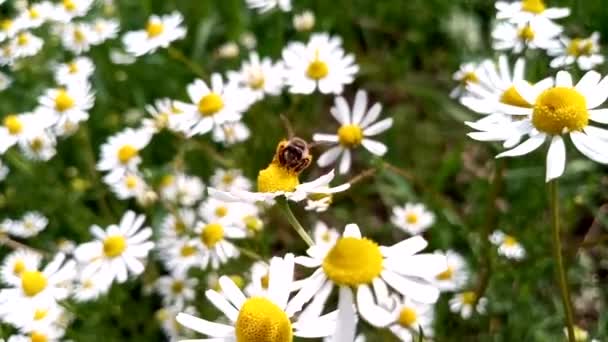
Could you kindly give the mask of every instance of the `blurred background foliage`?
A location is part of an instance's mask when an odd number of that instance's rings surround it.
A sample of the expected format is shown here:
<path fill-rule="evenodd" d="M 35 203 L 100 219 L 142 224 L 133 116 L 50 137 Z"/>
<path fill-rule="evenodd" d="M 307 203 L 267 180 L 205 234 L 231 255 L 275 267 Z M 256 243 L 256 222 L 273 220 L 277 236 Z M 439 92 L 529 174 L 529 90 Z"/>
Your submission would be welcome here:
<path fill-rule="evenodd" d="M 436 341 L 555 341 L 563 339 L 563 316 L 551 255 L 548 204 L 544 176 L 544 153 L 498 162 L 493 159 L 499 147 L 469 141 L 463 121 L 476 116 L 447 96 L 454 84 L 450 77 L 462 62 L 492 57 L 489 34 L 495 12 L 493 0 L 366 0 L 294 1 L 294 14 L 309 8 L 316 14 L 315 32 L 326 31 L 342 37 L 345 49 L 355 55 L 361 69 L 356 82 L 344 91 L 350 102 L 358 88 L 367 90 L 372 100 L 383 103 L 383 115 L 394 117 L 394 125 L 382 138 L 390 148 L 385 160 L 399 168 L 398 172 L 365 152 L 357 153 L 352 174 L 376 167 L 375 175 L 356 184 L 352 190 L 336 197 L 333 208 L 319 215 L 296 210 L 296 215 L 310 228 L 318 218 L 341 230 L 346 223 L 357 222 L 370 237 L 389 245 L 407 237 L 389 224 L 390 207 L 408 201 L 422 201 L 437 213 L 438 221 L 426 234 L 431 249 L 454 249 L 464 254 L 473 270 L 469 288 L 476 288 L 481 274 L 488 274 L 489 313 L 466 321 L 448 311 L 448 295 L 443 295 L 436 306 L 435 335 Z M 189 34 L 170 49 L 140 58 L 132 65 L 112 65 L 108 51 L 121 45 L 119 39 L 91 49 L 96 68 L 93 84 L 97 99 L 89 121 L 75 135 L 58 143 L 58 155 L 47 163 L 32 163 L 12 150 L 4 158 L 13 171 L 0 186 L 0 218 L 17 217 L 27 210 L 39 210 L 50 219 L 50 226 L 31 245 L 51 251 L 60 237 L 87 242 L 89 225 L 114 223 L 129 206 L 145 214 L 156 229 L 164 213 L 160 205 L 140 209 L 133 203 L 117 200 L 103 184 L 94 168 L 102 142 L 125 126 L 135 126 L 144 114 L 144 105 L 162 97 L 186 100 L 185 86 L 198 76 L 207 79 L 211 73 L 236 69 L 248 54 L 242 46 L 239 58 L 222 59 L 216 49 L 228 41 L 237 41 L 245 31 L 255 34 L 259 54 L 277 59 L 288 41 L 307 39 L 308 34 L 294 31 L 290 15 L 277 11 L 261 16 L 247 9 L 243 0 L 116 0 L 114 8 L 100 6 L 95 10 L 120 18 L 123 32 L 142 27 L 149 15 L 179 10 L 185 17 Z M 561 182 L 563 238 L 576 312 L 576 322 L 602 341 L 608 339 L 608 315 L 605 310 L 608 272 L 606 243 L 577 249 L 586 236 L 593 241 L 606 238 L 605 219 L 608 183 L 605 170 L 570 149 L 568 169 Z M 329 132 L 338 128 L 328 112 L 334 97 L 321 95 L 297 96 L 285 94 L 256 103 L 244 118 L 253 133 L 250 141 L 228 148 L 213 144 L 207 136 L 196 138 L 198 147 L 185 151 L 185 170 L 206 180 L 217 167 L 237 166 L 253 179 L 272 157 L 277 141 L 287 135 L 278 114 L 284 113 L 300 137 L 310 140 L 314 132 Z M 68 306 L 76 318 L 65 337 L 77 341 L 161 341 L 164 337 L 154 317 L 161 301 L 146 289 L 163 270 L 151 262 L 142 280 L 113 287 L 109 295 L 92 304 Z M 13 87 L 0 94 L 0 114 L 32 110 L 43 90 L 53 84 L 48 64 L 70 59 L 57 40 L 46 39 L 44 52 L 19 64 Z M 571 1 L 549 1 L 572 9 L 572 16 L 560 21 L 568 34 L 586 36 L 595 31 L 608 38 L 608 14 L 603 1 Z M 268 211 L 266 230 L 258 240 L 244 243 L 266 257 L 288 251 L 301 253 L 306 249 L 277 210 Z M 144 152 L 144 167 L 154 177 L 166 170 L 184 143 L 179 137 L 163 132 Z M 519 238 L 529 256 L 517 264 L 498 257 L 494 249 L 485 252 L 482 241 L 484 231 L 500 229 Z M 533 81 L 551 75 L 545 55 L 529 52 L 527 75 Z M 204 300 L 205 281 L 200 283 L 198 308 L 204 317 L 214 317 L 217 311 Z M 371 341 L 393 341 L 393 335 L 363 326 Z M 246 271 L 250 261 L 243 257 L 227 266 L 226 274 Z M 303 176 L 310 179 L 324 171 L 312 166 Z M 183 62 L 184 57 L 196 65 L 196 71 Z M 498 182 L 490 181 L 498 173 Z"/>

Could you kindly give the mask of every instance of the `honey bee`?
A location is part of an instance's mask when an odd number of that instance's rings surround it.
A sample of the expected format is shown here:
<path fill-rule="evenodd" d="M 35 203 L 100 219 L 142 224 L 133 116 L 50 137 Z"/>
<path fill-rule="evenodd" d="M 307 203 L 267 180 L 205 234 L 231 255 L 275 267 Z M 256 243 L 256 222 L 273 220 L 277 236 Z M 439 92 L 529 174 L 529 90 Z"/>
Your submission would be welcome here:
<path fill-rule="evenodd" d="M 309 150 L 309 144 L 303 139 L 297 137 L 293 137 L 288 140 L 282 140 L 277 146 L 277 147 L 274 159 L 277 162 L 283 167 L 288 170 L 299 174 L 311 164 L 313 158 Z"/>

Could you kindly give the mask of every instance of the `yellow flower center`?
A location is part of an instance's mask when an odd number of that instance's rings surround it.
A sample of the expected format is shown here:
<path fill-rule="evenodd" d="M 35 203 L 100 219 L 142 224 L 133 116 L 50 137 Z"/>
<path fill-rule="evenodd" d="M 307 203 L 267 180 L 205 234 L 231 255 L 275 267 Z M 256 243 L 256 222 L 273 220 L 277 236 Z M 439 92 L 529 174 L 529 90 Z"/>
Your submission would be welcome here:
<path fill-rule="evenodd" d="M 17 40 L 18 45 L 23 46 L 27 45 L 30 39 L 29 38 L 29 34 L 25 32 L 23 32 L 18 35 Z"/>
<path fill-rule="evenodd" d="M 36 309 L 34 313 L 34 320 L 41 320 L 45 318 L 46 317 L 48 313 L 48 309 Z"/>
<path fill-rule="evenodd" d="M 70 74 L 76 74 L 79 70 L 78 66 L 76 62 L 72 62 L 68 64 L 68 70 Z"/>
<path fill-rule="evenodd" d="M 243 218 L 244 223 L 246 228 L 249 232 L 255 233 L 260 231 L 262 228 L 262 221 L 257 217 L 252 215 L 248 215 Z"/>
<path fill-rule="evenodd" d="M 264 73 L 260 70 L 251 70 L 248 76 L 248 83 L 251 88 L 255 90 L 258 90 L 263 88 L 265 84 L 265 80 Z"/>
<path fill-rule="evenodd" d="M 224 107 L 224 103 L 222 97 L 218 94 L 212 92 L 202 97 L 198 103 L 198 109 L 202 116 L 206 117 L 215 115 L 219 111 Z"/>
<path fill-rule="evenodd" d="M 591 55 L 594 46 L 592 41 L 576 38 L 571 40 L 571 41 L 567 48 L 567 54 L 577 57 L 585 55 Z"/>
<path fill-rule="evenodd" d="M 224 238 L 224 230 L 222 225 L 216 223 L 212 223 L 206 225 L 203 229 L 200 236 L 201 241 L 208 247 L 211 248 L 213 247 L 220 241 Z"/>
<path fill-rule="evenodd" d="M 55 107 L 57 111 L 62 112 L 63 112 L 70 109 L 74 106 L 75 102 L 74 98 L 69 95 L 66 90 L 62 89 L 58 90 L 55 98 Z"/>
<path fill-rule="evenodd" d="M 31 342 L 47 342 L 48 340 L 47 336 L 43 333 L 41 332 L 35 331 L 31 333 L 30 334 L 30 338 Z"/>
<path fill-rule="evenodd" d="M 588 125 L 589 115 L 585 97 L 576 90 L 572 88 L 562 87 L 553 87 L 542 92 L 538 97 L 535 103 L 531 121 L 537 130 L 553 135 L 561 134 L 565 131 L 579 131 Z"/>
<path fill-rule="evenodd" d="M 118 157 L 119 161 L 123 164 L 127 164 L 131 159 L 138 155 L 138 150 L 133 146 L 128 144 L 123 146 L 118 150 Z"/>
<path fill-rule="evenodd" d="M 171 289 L 172 293 L 177 294 L 179 294 L 183 292 L 184 288 L 184 284 L 182 281 L 176 280 L 171 285 Z"/>
<path fill-rule="evenodd" d="M 167 174 L 162 177 L 160 181 L 160 186 L 164 188 L 165 187 L 167 187 L 173 184 L 174 180 L 174 176 L 170 174 Z"/>
<path fill-rule="evenodd" d="M 448 266 L 448 268 L 444 271 L 438 274 L 436 277 L 437 280 L 443 280 L 443 281 L 452 279 L 454 274 L 454 269 L 452 266 Z"/>
<path fill-rule="evenodd" d="M 383 266 L 383 258 L 380 249 L 376 243 L 366 238 L 360 238 L 345 237 L 339 239 L 328 253 L 323 261 L 322 266 L 327 277 L 337 284 L 348 286 L 356 286 L 362 284 L 368 284 L 381 273 Z"/>
<path fill-rule="evenodd" d="M 22 260 L 18 260 L 14 263 L 13 268 L 13 274 L 17 276 L 20 276 L 23 271 L 25 271 L 26 265 L 24 261 Z"/>
<path fill-rule="evenodd" d="M 465 73 L 465 74 L 460 81 L 463 85 L 466 85 L 470 83 L 477 83 L 479 82 L 479 78 L 478 77 L 473 71 Z"/>
<path fill-rule="evenodd" d="M 260 297 L 253 297 L 248 299 L 241 308 L 235 325 L 236 341 L 239 342 L 289 342 L 293 341 L 293 331 L 290 320 L 283 310 L 266 298 Z"/>
<path fill-rule="evenodd" d="M 31 19 L 36 19 L 40 17 L 40 14 L 38 10 L 34 7 L 30 7 L 28 10 L 28 15 L 29 15 Z"/>
<path fill-rule="evenodd" d="M 110 258 L 114 258 L 120 256 L 125 250 L 127 246 L 126 240 L 123 236 L 119 235 L 114 235 L 106 238 L 103 243 L 103 250 L 105 255 Z"/>
<path fill-rule="evenodd" d="M 194 255 L 196 252 L 196 248 L 193 246 L 187 245 L 185 245 L 181 247 L 180 251 L 180 255 L 183 257 L 188 257 Z"/>
<path fill-rule="evenodd" d="M 259 172 L 257 180 L 258 192 L 275 192 L 280 191 L 289 192 L 294 191 L 299 184 L 298 174 L 282 167 L 277 163 L 273 162 L 265 169 Z"/>
<path fill-rule="evenodd" d="M 527 25 L 520 29 L 518 33 L 519 38 L 525 42 L 527 43 L 532 41 L 535 37 L 535 33 L 531 27 L 529 23 Z"/>
<path fill-rule="evenodd" d="M 34 138 L 30 141 L 29 145 L 32 150 L 32 151 L 37 152 L 41 151 L 44 145 L 43 141 L 41 138 L 37 137 L 35 138 Z"/>
<path fill-rule="evenodd" d="M 69 11 L 73 11 L 77 9 L 77 7 L 74 1 L 72 0 L 63 0 L 63 5 L 65 9 Z"/>
<path fill-rule="evenodd" d="M 175 232 L 179 235 L 183 234 L 186 230 L 186 225 L 183 221 L 179 220 L 176 220 L 176 221 L 173 228 Z"/>
<path fill-rule="evenodd" d="M 307 68 L 306 73 L 308 77 L 314 80 L 319 80 L 324 78 L 328 75 L 329 71 L 328 65 L 324 62 L 319 59 L 319 53 L 318 49 L 315 53 L 315 59 L 311 62 Z"/>
<path fill-rule="evenodd" d="M 125 185 L 127 188 L 132 190 L 133 189 L 137 187 L 138 181 L 137 177 L 133 175 L 128 175 L 125 179 Z"/>
<path fill-rule="evenodd" d="M 84 32 L 83 31 L 79 29 L 75 29 L 73 33 L 74 36 L 74 40 L 78 43 L 82 43 L 86 41 L 86 36 Z"/>
<path fill-rule="evenodd" d="M 412 327 L 412 326 L 417 320 L 417 314 L 415 310 L 413 308 L 405 307 L 400 312 L 398 319 L 398 323 L 403 327 Z"/>
<path fill-rule="evenodd" d="M 13 21 L 9 19 L 5 19 L 0 21 L 0 29 L 4 31 L 8 31 L 13 25 Z"/>
<path fill-rule="evenodd" d="M 263 289 L 268 289 L 269 285 L 269 273 L 266 273 L 265 275 L 260 278 L 260 282 Z"/>
<path fill-rule="evenodd" d="M 231 185 L 234 181 L 236 177 L 236 176 L 231 173 L 226 172 L 222 177 L 222 180 L 221 180 L 223 184 L 227 185 Z"/>
<path fill-rule="evenodd" d="M 215 215 L 218 217 L 225 217 L 228 213 L 228 208 L 225 206 L 218 206 L 215 210 Z"/>
<path fill-rule="evenodd" d="M 16 135 L 22 132 L 23 128 L 23 124 L 17 115 L 9 115 L 4 118 L 3 123 L 3 124 L 7 129 L 11 135 Z"/>
<path fill-rule="evenodd" d="M 339 141 L 342 146 L 350 148 L 357 147 L 361 142 L 363 138 L 363 134 L 362 130 L 360 126 L 355 124 L 347 124 L 341 126 L 338 131 L 338 135 Z"/>
<path fill-rule="evenodd" d="M 38 271 L 30 271 L 26 270 L 21 273 L 21 282 L 22 288 L 24 292 L 27 296 L 32 297 L 43 291 L 47 285 L 47 280 L 46 276 L 42 273 Z"/>
<path fill-rule="evenodd" d="M 417 223 L 419 219 L 417 214 L 415 213 L 410 213 L 406 214 L 406 219 L 405 217 L 406 223 L 411 224 L 415 224 Z"/>
<path fill-rule="evenodd" d="M 463 304 L 468 305 L 472 305 L 476 303 L 477 297 L 476 293 L 472 291 L 466 291 L 461 294 Z"/>
<path fill-rule="evenodd" d="M 523 0 L 522 3 L 522 10 L 528 12 L 536 14 L 539 14 L 545 11 L 546 7 L 544 1 L 540 0 Z"/>
<path fill-rule="evenodd" d="M 164 27 L 162 23 L 149 21 L 146 26 L 146 32 L 149 38 L 153 38 L 159 36 L 164 31 Z"/>
<path fill-rule="evenodd" d="M 94 286 L 94 284 L 92 280 L 91 279 L 87 279 L 82 283 L 82 287 L 85 289 L 92 289 Z"/>
<path fill-rule="evenodd" d="M 532 107 L 531 104 L 526 101 L 519 93 L 513 85 L 503 92 L 503 93 L 500 98 L 500 102 L 506 104 L 520 107 L 524 107 L 528 108 Z"/>
<path fill-rule="evenodd" d="M 506 235 L 508 236 L 505 236 L 503 243 L 505 246 L 512 247 L 518 244 L 517 240 L 514 237 L 510 236 Z"/>

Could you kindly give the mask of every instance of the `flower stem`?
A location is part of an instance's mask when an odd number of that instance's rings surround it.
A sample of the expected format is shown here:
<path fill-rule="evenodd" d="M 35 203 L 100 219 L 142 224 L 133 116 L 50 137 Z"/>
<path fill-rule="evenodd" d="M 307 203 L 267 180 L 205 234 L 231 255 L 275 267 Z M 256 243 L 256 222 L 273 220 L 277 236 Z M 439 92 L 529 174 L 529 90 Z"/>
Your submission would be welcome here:
<path fill-rule="evenodd" d="M 312 238 L 308 234 L 303 227 L 299 222 L 293 213 L 290 208 L 287 200 L 283 198 L 279 198 L 278 201 L 279 204 L 285 213 L 288 221 L 301 238 L 304 240 L 309 247 L 314 245 Z"/>
<path fill-rule="evenodd" d="M 554 257 L 556 262 L 558 279 L 561 292 L 561 296 L 564 308 L 566 325 L 568 334 L 568 340 L 571 342 L 575 342 L 574 327 L 574 322 L 571 303 L 566 274 L 563 262 L 560 234 L 559 217 L 558 192 L 558 187 L 557 180 L 553 180 L 549 183 L 550 201 L 552 215 L 553 245 Z"/>

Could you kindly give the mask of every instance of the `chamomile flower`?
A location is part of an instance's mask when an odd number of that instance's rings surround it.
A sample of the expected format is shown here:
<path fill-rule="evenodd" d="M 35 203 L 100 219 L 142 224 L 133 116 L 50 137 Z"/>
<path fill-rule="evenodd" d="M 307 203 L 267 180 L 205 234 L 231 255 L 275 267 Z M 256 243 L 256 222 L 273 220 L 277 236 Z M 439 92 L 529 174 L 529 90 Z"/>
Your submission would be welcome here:
<path fill-rule="evenodd" d="M 41 1 L 43 2 L 34 3 L 30 4 L 30 6 L 21 11 L 21 13 L 17 17 L 16 21 L 19 22 L 22 29 L 31 29 L 39 27 L 48 20 L 54 16 L 54 9 L 53 4 L 48 1 Z"/>
<path fill-rule="evenodd" d="M 537 20 L 518 24 L 514 24 L 507 22 L 499 22 L 492 31 L 493 47 L 496 50 L 509 50 L 513 53 L 518 54 L 527 49 L 533 49 L 550 50 L 558 48 L 561 44 L 558 38 L 562 31 L 561 27 L 549 21 L 541 21 Z"/>
<path fill-rule="evenodd" d="M 28 332 L 44 329 L 48 326 L 55 324 L 59 319 L 61 315 L 65 314 L 65 313 L 61 306 L 54 302 L 50 302 L 46 303 L 42 302 L 35 305 L 22 308 L 21 310 L 10 312 L 2 318 L 4 321 L 16 327 L 21 331 Z"/>
<path fill-rule="evenodd" d="M 227 122 L 231 122 L 240 120 L 242 115 L 251 103 L 251 95 L 234 83 L 224 83 L 221 74 L 212 74 L 210 88 L 203 80 L 197 79 L 186 88 L 192 104 L 183 104 L 177 108 L 185 112 L 179 117 L 189 129 L 189 135 L 202 135 L 211 131 L 213 127 Z"/>
<path fill-rule="evenodd" d="M 312 30 L 315 24 L 315 16 L 313 12 L 309 10 L 304 11 L 304 12 L 294 15 L 292 22 L 293 22 L 293 26 L 296 31 L 303 32 Z"/>
<path fill-rule="evenodd" d="M 222 143 L 227 146 L 233 145 L 237 143 L 245 141 L 249 138 L 251 134 L 249 129 L 244 123 L 240 121 L 234 122 L 227 122 L 220 125 L 215 126 L 212 132 L 212 140 L 218 143 Z"/>
<path fill-rule="evenodd" d="M 82 121 L 88 120 L 89 116 L 88 110 L 92 108 L 94 103 L 94 96 L 91 91 L 89 83 L 74 84 L 70 84 L 63 88 L 48 89 L 44 94 L 38 98 L 39 105 L 38 112 L 43 115 L 47 115 L 51 117 L 55 120 L 55 132 L 61 135 L 68 131 L 65 126 L 70 124 L 75 125 Z"/>
<path fill-rule="evenodd" d="M 322 94 L 341 94 L 345 85 L 352 83 L 359 68 L 355 63 L 353 55 L 345 53 L 342 47 L 342 40 L 338 37 L 332 37 L 325 33 L 318 33 L 312 35 L 308 43 L 292 42 L 283 50 L 282 54 L 285 68 L 286 82 L 290 92 L 296 94 L 311 94 L 318 88 Z"/>
<path fill-rule="evenodd" d="M 313 239 L 315 244 L 319 249 L 324 250 L 329 249 L 335 245 L 336 241 L 340 238 L 340 234 L 335 228 L 331 228 L 327 226 L 324 222 L 318 221 L 315 225 L 313 231 Z"/>
<path fill-rule="evenodd" d="M 219 342 L 261 340 L 259 341 L 289 342 L 293 340 L 293 336 L 312 338 L 323 337 L 332 334 L 336 328 L 332 315 L 323 316 L 313 320 L 292 322 L 290 318 L 294 315 L 285 309 L 290 306 L 289 297 L 293 274 L 294 260 L 293 255 L 289 254 L 283 259 L 277 257 L 271 258 L 268 285 L 269 290 L 263 294 L 246 297 L 229 277 L 222 276 L 219 281 L 223 295 L 213 290 L 206 290 L 206 297 L 229 319 L 229 324 L 211 322 L 185 313 L 180 313 L 177 317 L 177 321 L 184 326 L 203 334 Z"/>
<path fill-rule="evenodd" d="M 115 193 L 118 198 L 123 200 L 131 198 L 142 199 L 147 191 L 149 191 L 149 187 L 143 178 L 138 172 L 134 171 L 128 171 L 123 174 L 121 178 L 116 181 L 109 184 L 111 188 L 113 193 Z"/>
<path fill-rule="evenodd" d="M 5 256 L 0 267 L 0 275 L 2 278 L 2 282 L 6 284 L 15 284 L 19 283 L 21 279 L 20 276 L 24 271 L 38 269 L 42 259 L 40 254 L 30 250 L 24 249 L 18 249 Z"/>
<path fill-rule="evenodd" d="M 44 41 L 40 38 L 27 31 L 22 31 L 15 36 L 8 44 L 12 52 L 12 57 L 16 59 L 28 57 L 36 55 L 42 48 Z"/>
<path fill-rule="evenodd" d="M 549 21 L 562 18 L 569 16 L 570 12 L 570 8 L 548 8 L 544 0 L 523 0 L 519 1 L 510 2 L 502 1 L 497 1 L 495 6 L 498 12 L 496 16 L 499 19 L 503 19 L 518 23 L 529 22 L 532 20 L 540 20 Z"/>
<path fill-rule="evenodd" d="M 195 298 L 195 292 L 194 290 L 198 282 L 197 278 L 188 278 L 185 273 L 176 273 L 170 276 L 163 276 L 158 279 L 156 283 L 156 288 L 163 298 L 163 302 L 165 306 L 174 305 L 178 307 L 183 308 L 185 304 L 194 300 Z"/>
<path fill-rule="evenodd" d="M 149 240 L 153 231 L 148 227 L 142 228 L 145 219 L 144 215 L 137 215 L 131 211 L 127 211 L 122 218 L 119 225 L 110 225 L 105 231 L 95 224 L 91 228 L 91 233 L 96 239 L 91 242 L 85 243 L 77 247 L 75 255 L 79 262 L 86 265 L 82 271 L 82 277 L 88 278 L 97 275 L 123 283 L 128 279 L 128 274 L 139 275 L 145 270 L 143 262 L 155 244 Z"/>
<path fill-rule="evenodd" d="M 106 143 L 101 146 L 101 157 L 97 165 L 97 170 L 109 172 L 104 178 L 107 183 L 113 183 L 121 179 L 127 171 L 137 171 L 137 167 L 142 161 L 139 155 L 140 151 L 147 146 L 151 138 L 151 136 L 148 131 L 141 129 L 137 130 L 128 128 L 108 138 Z"/>
<path fill-rule="evenodd" d="M 17 21 L 13 19 L 8 18 L 0 20 L 0 42 L 2 42 L 8 39 L 14 37 L 21 29 L 22 31 L 21 22 Z"/>
<path fill-rule="evenodd" d="M 159 251 L 159 255 L 161 260 L 165 266 L 166 269 L 170 270 L 172 274 L 178 275 L 187 273 L 192 267 L 200 267 L 203 260 L 203 255 L 197 245 L 197 242 L 187 238 L 175 238 L 170 244 L 165 241 L 160 240 L 158 245 L 162 246 Z"/>
<path fill-rule="evenodd" d="M 38 134 L 53 124 L 55 120 L 51 116 L 27 113 L 25 114 L 8 114 L 2 118 L 2 125 L 0 125 L 0 154 L 3 154 L 7 150 L 19 142 L 24 141 L 29 137 Z"/>
<path fill-rule="evenodd" d="M 421 203 L 407 203 L 402 207 L 397 206 L 392 209 L 393 214 L 391 220 L 394 225 L 411 235 L 417 235 L 422 233 L 432 226 L 435 221 L 435 216 L 432 212 L 428 211 L 425 205 Z"/>
<path fill-rule="evenodd" d="M 244 290 L 247 295 L 252 297 L 266 294 L 268 290 L 269 284 L 269 274 L 270 266 L 265 262 L 261 261 L 257 261 L 251 266 L 250 273 L 250 281 Z"/>
<path fill-rule="evenodd" d="M 63 23 L 67 23 L 71 21 L 75 18 L 84 16 L 89 11 L 93 4 L 93 0 L 63 0 L 57 4 L 55 9 L 53 15 L 52 19 Z"/>
<path fill-rule="evenodd" d="M 589 70 L 599 65 L 604 63 L 604 57 L 600 52 L 600 47 L 599 42 L 600 36 L 598 32 L 594 32 L 589 38 L 576 38 L 572 39 L 564 37 L 562 39 L 562 45 L 546 52 L 551 56 L 555 56 L 555 58 L 551 60 L 550 66 L 553 68 L 562 68 L 577 63 L 580 70 Z"/>
<path fill-rule="evenodd" d="M 78 23 L 67 23 L 62 29 L 61 35 L 63 47 L 77 55 L 89 51 L 90 47 L 95 44 L 96 36 L 95 32 L 89 23 L 80 22 Z"/>
<path fill-rule="evenodd" d="M 168 215 L 162 220 L 159 243 L 159 247 L 162 248 L 173 245 L 178 242 L 182 238 L 190 235 L 193 233 L 197 218 L 196 212 L 192 209 L 188 208 L 183 208 Z"/>
<path fill-rule="evenodd" d="M 210 183 L 213 188 L 224 191 L 239 190 L 250 190 L 252 187 L 251 181 L 242 175 L 242 171 L 238 169 L 223 169 L 217 168 L 214 172 L 210 179 Z"/>
<path fill-rule="evenodd" d="M 199 212 L 201 217 L 207 221 L 218 222 L 237 225 L 238 226 L 245 226 L 245 217 L 257 216 L 259 213 L 258 207 L 251 203 L 235 202 L 226 202 L 212 197 L 208 198 L 201 204 Z"/>
<path fill-rule="evenodd" d="M 77 58 L 67 63 L 59 64 L 55 71 L 55 79 L 57 83 L 62 85 L 66 85 L 74 83 L 84 83 L 88 81 L 89 77 L 91 77 L 95 69 L 94 65 L 90 58 L 82 56 Z"/>
<path fill-rule="evenodd" d="M 48 220 L 45 216 L 38 212 L 32 211 L 24 214 L 22 218 L 18 221 L 14 222 L 11 226 L 9 232 L 11 235 L 23 238 L 27 238 L 35 236 L 46 228 L 48 224 Z"/>
<path fill-rule="evenodd" d="M 60 342 L 62 338 L 65 333 L 64 329 L 55 324 L 54 324 L 41 327 L 36 330 L 29 332 L 25 333 L 25 335 L 13 335 L 9 338 L 7 342 L 37 342 L 41 341 L 50 342 Z"/>
<path fill-rule="evenodd" d="M 534 86 L 524 82 L 515 83 L 515 88 L 525 101 L 533 105 L 529 107 L 504 106 L 505 113 L 521 119 L 513 124 L 518 135 L 527 135 L 528 139 L 513 148 L 499 154 L 496 158 L 520 156 L 538 149 L 545 141 L 549 140 L 550 144 L 547 156 L 547 166 L 546 177 L 547 181 L 560 177 L 564 171 L 566 163 L 566 152 L 563 136 L 568 135 L 577 149 L 587 157 L 599 163 L 608 164 L 608 144 L 605 140 L 608 136 L 608 130 L 590 125 L 589 121 L 605 124 L 608 123 L 608 109 L 597 109 L 608 97 L 608 78 L 601 79 L 601 75 L 594 71 L 588 71 L 575 86 L 569 72 L 559 71 L 554 82 L 541 81 Z M 494 135 L 493 139 L 499 141 L 507 139 L 501 131 L 509 127 L 496 127 L 495 131 L 487 132 L 488 140 Z"/>
<path fill-rule="evenodd" d="M 249 60 L 243 62 L 241 69 L 237 72 L 229 72 L 228 75 L 229 82 L 236 82 L 242 87 L 249 90 L 252 94 L 253 101 L 257 101 L 261 100 L 267 95 L 277 96 L 281 93 L 283 85 L 283 66 L 281 62 L 274 63 L 269 57 L 261 58 L 256 52 L 252 52 L 249 57 Z"/>
<path fill-rule="evenodd" d="M 85 277 L 81 275 L 75 283 L 73 291 L 73 297 L 75 301 L 80 302 L 86 302 L 95 300 L 108 292 L 111 286 L 113 279 L 106 278 L 101 275 L 94 275 Z"/>
<path fill-rule="evenodd" d="M 433 336 L 433 330 L 434 310 L 432 305 L 417 302 L 406 298 L 402 298 L 397 301 L 397 306 L 394 311 L 394 320 L 390 323 L 389 328 L 401 341 L 410 342 L 418 340 L 419 331 L 422 330 L 425 338 Z"/>
<path fill-rule="evenodd" d="M 154 133 L 156 133 L 166 128 L 174 132 L 186 132 L 186 128 L 182 129 L 181 124 L 183 120 L 179 120 L 179 117 L 183 112 L 177 108 L 173 100 L 166 98 L 155 100 L 154 104 L 146 105 L 146 111 L 150 114 L 151 118 L 144 118 L 142 125 Z"/>
<path fill-rule="evenodd" d="M 454 81 L 458 82 L 458 86 L 451 91 L 449 96 L 452 98 L 459 98 L 466 94 L 467 86 L 474 84 L 484 85 L 488 83 L 487 75 L 483 69 L 481 63 L 468 62 L 461 65 L 458 71 L 455 72 L 452 77 Z"/>
<path fill-rule="evenodd" d="M 484 297 L 479 298 L 475 292 L 471 291 L 467 291 L 456 294 L 452 299 L 449 300 L 449 305 L 451 312 L 455 313 L 459 313 L 463 319 L 469 319 L 474 313 L 483 314 L 486 312 L 487 303 L 487 299 Z"/>
<path fill-rule="evenodd" d="M 228 41 L 218 47 L 216 51 L 216 55 L 220 58 L 225 59 L 232 59 L 238 57 L 240 52 L 239 46 L 236 42 L 232 41 Z"/>
<path fill-rule="evenodd" d="M 198 222 L 195 231 L 200 237 L 197 241 L 197 245 L 200 250 L 202 255 L 201 268 L 205 269 L 210 266 L 215 270 L 221 265 L 225 263 L 230 259 L 238 257 L 240 254 L 237 248 L 229 239 L 244 239 L 247 235 L 245 230 L 234 225 L 217 222 Z"/>
<path fill-rule="evenodd" d="M 158 48 L 166 48 L 174 41 L 184 38 L 186 34 L 186 29 L 181 26 L 183 19 L 182 15 L 178 11 L 173 13 L 161 16 L 153 15 L 148 19 L 144 30 L 132 31 L 125 34 L 122 40 L 125 47 L 126 51 L 136 56 L 141 56 L 146 54 L 155 52 Z"/>
<path fill-rule="evenodd" d="M 56 155 L 56 139 L 54 134 L 47 130 L 43 130 L 36 134 L 30 135 L 19 141 L 20 148 L 26 157 L 32 160 L 43 161 L 47 161 Z"/>
<path fill-rule="evenodd" d="M 493 232 L 489 238 L 492 243 L 498 247 L 498 254 L 499 254 L 509 259 L 516 260 L 522 260 L 526 255 L 525 249 L 523 247 L 515 237 L 506 234 L 498 230 Z"/>
<path fill-rule="evenodd" d="M 109 19 L 97 18 L 92 24 L 92 29 L 94 34 L 93 45 L 98 45 L 103 43 L 107 40 L 116 38 L 120 29 L 120 25 L 118 21 L 114 19 Z"/>
<path fill-rule="evenodd" d="M 314 308 L 311 318 L 322 312 L 329 294 L 336 286 L 339 291 L 337 324 L 336 331 L 344 341 L 352 341 L 355 336 L 356 315 L 355 305 L 360 316 L 374 326 L 387 326 L 393 318 L 392 314 L 376 305 L 376 301 L 381 305 L 388 302 L 390 294 L 389 288 L 404 296 L 425 303 L 434 303 L 439 296 L 439 290 L 429 283 L 430 279 L 446 268 L 445 257 L 432 254 L 416 254 L 427 246 L 427 242 L 420 236 L 410 238 L 390 247 L 379 246 L 372 240 L 362 237 L 359 228 L 356 224 L 350 224 L 345 227 L 344 233 L 330 249 L 319 248 L 316 244 L 307 250 L 308 256 L 296 257 L 296 263 L 308 268 L 315 268 L 314 273 L 303 281 L 302 287 L 286 308 L 288 314 L 299 311 L 304 304 L 312 300 L 309 306 Z"/>
<path fill-rule="evenodd" d="M 282 11 L 287 12 L 291 11 L 292 6 L 291 4 L 291 0 L 246 0 L 247 5 L 249 8 L 257 10 L 260 13 L 264 13 L 269 11 L 275 8 L 279 8 Z"/>
<path fill-rule="evenodd" d="M 440 273 L 439 273 L 434 277 L 433 282 L 442 292 L 453 291 L 460 290 L 467 282 L 469 278 L 469 270 L 465 259 L 461 255 L 456 252 L 448 249 L 446 252 L 438 251 L 434 253 L 445 256 L 447 264 L 447 268 Z"/>
<path fill-rule="evenodd" d="M 178 172 L 179 173 L 167 175 L 162 179 L 160 195 L 162 199 L 179 205 L 188 207 L 192 206 L 203 198 L 205 187 L 202 181 L 197 177 Z"/>
<path fill-rule="evenodd" d="M 179 324 L 176 319 L 176 317 L 180 312 L 184 312 L 190 315 L 196 315 L 197 313 L 195 308 L 190 306 L 185 308 L 174 306 L 166 306 L 156 311 L 155 316 L 156 320 L 158 320 L 163 331 L 168 338 L 170 342 L 175 342 L 182 341 L 186 337 L 193 337 L 193 332 Z"/>
<path fill-rule="evenodd" d="M 344 97 L 336 97 L 334 106 L 331 109 L 331 113 L 341 126 L 337 130 L 336 134 L 316 134 L 312 137 L 314 141 L 334 144 L 338 144 L 325 152 L 318 159 L 317 164 L 321 167 L 326 167 L 332 164 L 342 155 L 339 165 L 339 173 L 344 174 L 350 170 L 352 157 L 350 151 L 362 146 L 371 153 L 377 156 L 383 156 L 387 151 L 387 147 L 383 144 L 373 139 L 368 138 L 377 135 L 389 129 L 393 123 L 393 118 L 387 118 L 376 122 L 383 107 L 379 103 L 375 103 L 369 110 L 367 109 L 368 99 L 366 91 L 359 90 L 356 95 L 352 110 L 349 107 Z"/>

